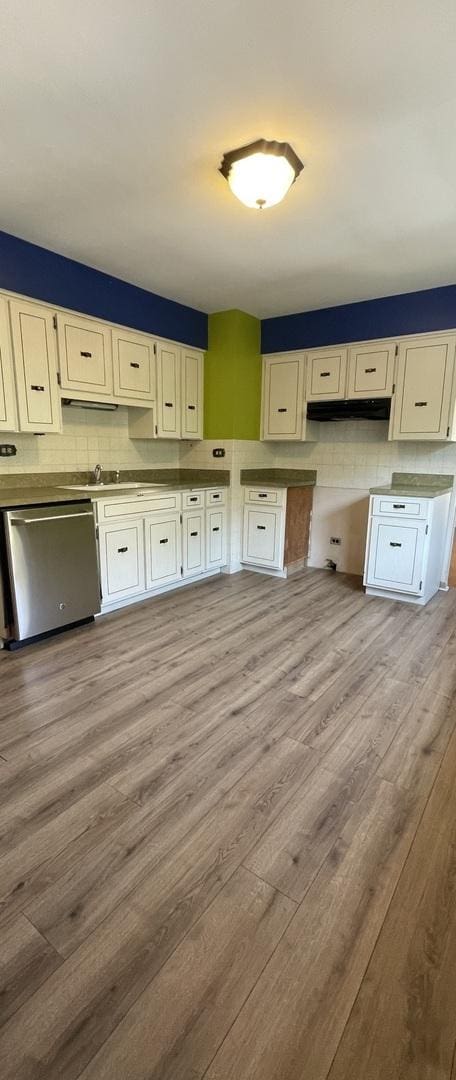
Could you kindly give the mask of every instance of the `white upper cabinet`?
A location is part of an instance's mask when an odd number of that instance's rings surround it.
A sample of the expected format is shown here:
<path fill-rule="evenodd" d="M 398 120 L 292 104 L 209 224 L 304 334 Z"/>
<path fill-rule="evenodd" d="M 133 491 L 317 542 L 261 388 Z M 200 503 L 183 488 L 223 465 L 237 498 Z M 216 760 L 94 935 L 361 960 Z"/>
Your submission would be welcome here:
<path fill-rule="evenodd" d="M 352 346 L 349 350 L 347 389 L 347 399 L 386 397 L 391 397 L 393 384 L 396 343 L 379 341 Z"/>
<path fill-rule="evenodd" d="M 274 354 L 263 356 L 262 412 L 262 440 L 281 441 L 298 441 L 304 439 L 305 417 L 304 389 L 305 385 L 305 355 L 301 353 L 290 353 L 286 354 Z"/>
<path fill-rule="evenodd" d="M 181 348 L 181 380 L 182 384 L 181 391 L 182 410 L 181 423 L 181 438 L 186 439 L 203 439 L 203 353 L 191 349 Z"/>
<path fill-rule="evenodd" d="M 307 401 L 314 401 L 344 399 L 346 394 L 347 348 L 328 348 L 330 349 L 313 350 L 307 353 Z"/>
<path fill-rule="evenodd" d="M 179 346 L 168 343 L 158 342 L 157 347 L 157 434 L 159 438 L 166 438 L 177 439 L 181 437 L 181 351 Z"/>
<path fill-rule="evenodd" d="M 61 387 L 80 399 L 98 400 L 113 395 L 113 372 L 110 327 L 90 319 L 59 313 L 57 317 L 57 324 Z"/>
<path fill-rule="evenodd" d="M 15 367 L 20 431 L 37 433 L 60 432 L 62 428 L 61 403 L 57 375 L 57 351 L 52 310 L 35 304 L 13 300 L 10 304 L 11 325 Z"/>
<path fill-rule="evenodd" d="M 0 298 L 0 431 L 17 431 L 17 417 L 12 350 L 10 335 L 7 302 Z"/>
<path fill-rule="evenodd" d="M 455 438 L 453 414 L 455 406 L 452 402 L 456 338 L 451 335 L 435 335 L 404 341 L 399 344 L 396 387 L 390 424 L 390 440 L 443 440 Z"/>
<path fill-rule="evenodd" d="M 133 403 L 131 399 L 135 399 L 142 403 L 155 401 L 156 395 L 155 360 L 155 340 L 148 336 L 125 330 L 113 329 L 112 334 L 113 364 L 113 377 L 114 397 L 124 399 L 129 405 Z"/>

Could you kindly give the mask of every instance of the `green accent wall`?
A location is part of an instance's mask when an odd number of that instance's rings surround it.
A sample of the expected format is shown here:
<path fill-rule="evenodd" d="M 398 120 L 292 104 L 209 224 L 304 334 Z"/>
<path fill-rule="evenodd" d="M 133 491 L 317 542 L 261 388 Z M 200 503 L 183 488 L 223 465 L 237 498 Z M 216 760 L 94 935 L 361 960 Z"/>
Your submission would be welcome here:
<path fill-rule="evenodd" d="M 208 349 L 205 360 L 205 382 L 204 437 L 208 439 L 233 439 L 258 440 L 260 436 L 261 386 L 260 320 L 240 310 L 229 310 L 208 315 Z"/>

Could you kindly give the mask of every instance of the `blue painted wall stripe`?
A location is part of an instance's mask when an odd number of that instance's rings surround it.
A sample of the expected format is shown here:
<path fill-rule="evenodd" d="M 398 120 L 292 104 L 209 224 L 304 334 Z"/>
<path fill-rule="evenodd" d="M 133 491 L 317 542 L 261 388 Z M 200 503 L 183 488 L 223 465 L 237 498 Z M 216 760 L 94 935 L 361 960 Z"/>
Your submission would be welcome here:
<path fill-rule="evenodd" d="M 456 284 L 436 288 L 306 312 L 266 319 L 262 323 L 262 351 L 266 353 L 296 349 L 317 347 L 353 341 L 427 332 L 456 328 Z"/>
<path fill-rule="evenodd" d="M 158 295 L 41 247 L 0 231 L 0 288 L 21 294 L 150 333 L 176 340 L 203 349 L 207 348 L 207 315 L 203 312 Z"/>

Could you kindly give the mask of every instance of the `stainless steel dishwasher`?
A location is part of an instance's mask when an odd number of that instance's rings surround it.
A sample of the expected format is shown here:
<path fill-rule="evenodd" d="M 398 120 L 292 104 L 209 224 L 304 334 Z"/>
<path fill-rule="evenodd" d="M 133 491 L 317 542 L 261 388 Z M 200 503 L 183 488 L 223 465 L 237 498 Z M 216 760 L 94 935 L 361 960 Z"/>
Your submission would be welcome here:
<path fill-rule="evenodd" d="M 91 504 L 81 502 L 50 505 L 3 512 L 9 585 L 9 638 L 6 642 L 6 647 L 74 624 L 92 620 L 100 608 L 100 592 L 94 517 Z"/>

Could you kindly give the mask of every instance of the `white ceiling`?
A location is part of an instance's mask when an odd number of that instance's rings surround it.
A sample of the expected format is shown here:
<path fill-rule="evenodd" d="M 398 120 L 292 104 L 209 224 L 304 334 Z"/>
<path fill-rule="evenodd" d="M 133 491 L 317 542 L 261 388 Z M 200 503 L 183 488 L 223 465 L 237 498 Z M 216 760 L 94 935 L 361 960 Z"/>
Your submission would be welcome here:
<path fill-rule="evenodd" d="M 249 0 L 39 0 L 3 0 L 1 7 L 0 228 L 175 299 L 209 311 L 237 307 L 262 317 L 456 281 L 456 4 L 451 0 Z M 236 201 L 217 169 L 223 152 L 259 137 L 289 140 L 307 166 L 283 204 L 262 213 L 248 210 Z"/>

